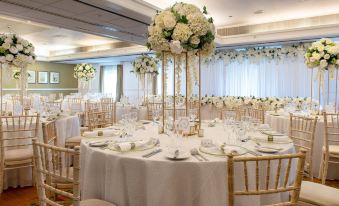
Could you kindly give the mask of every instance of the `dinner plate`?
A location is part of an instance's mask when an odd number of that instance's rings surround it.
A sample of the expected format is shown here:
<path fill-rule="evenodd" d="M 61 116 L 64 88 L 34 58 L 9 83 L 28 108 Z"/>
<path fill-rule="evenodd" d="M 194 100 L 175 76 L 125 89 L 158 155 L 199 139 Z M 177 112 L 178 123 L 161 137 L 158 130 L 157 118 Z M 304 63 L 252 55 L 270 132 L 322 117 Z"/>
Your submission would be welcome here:
<path fill-rule="evenodd" d="M 143 151 L 148 150 L 154 148 L 157 144 L 157 139 L 151 139 L 148 144 L 143 145 L 135 148 L 128 151 L 127 152 L 139 151 Z M 123 152 L 118 148 L 116 143 L 113 143 L 108 145 L 108 149 L 109 149 L 113 151 Z M 130 143 L 132 144 L 136 142 L 137 141 L 131 141 Z"/>
<path fill-rule="evenodd" d="M 108 142 L 106 141 L 99 141 L 97 142 L 93 142 L 89 143 L 89 146 L 92 147 L 103 147 L 108 145 Z"/>
<path fill-rule="evenodd" d="M 181 150 L 179 151 L 179 155 L 176 157 L 174 157 L 174 151 L 168 150 L 170 151 L 166 151 L 165 153 L 165 157 L 171 160 L 184 160 L 189 158 L 190 157 L 190 153 L 189 151 Z"/>
<path fill-rule="evenodd" d="M 257 151 L 264 153 L 269 153 L 271 154 L 276 153 L 281 150 L 279 148 L 269 147 L 255 146 L 257 147 L 255 147 Z"/>
<path fill-rule="evenodd" d="M 235 156 L 243 155 L 249 152 L 244 148 L 234 145 L 226 145 L 224 151 L 214 145 L 215 146 L 210 147 L 206 147 L 200 146 L 199 150 L 203 153 L 216 156 L 227 156 L 228 153 L 234 151 L 236 151 L 236 154 L 234 153 Z"/>

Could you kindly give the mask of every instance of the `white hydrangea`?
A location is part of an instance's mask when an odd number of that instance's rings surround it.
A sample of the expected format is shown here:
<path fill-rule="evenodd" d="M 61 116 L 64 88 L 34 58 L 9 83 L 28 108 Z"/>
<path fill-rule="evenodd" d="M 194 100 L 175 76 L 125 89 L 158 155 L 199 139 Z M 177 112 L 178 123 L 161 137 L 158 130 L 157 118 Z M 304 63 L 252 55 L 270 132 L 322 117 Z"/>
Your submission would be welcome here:
<path fill-rule="evenodd" d="M 172 35 L 173 40 L 177 40 L 181 42 L 187 42 L 191 35 L 193 34 L 190 28 L 187 24 L 179 23 L 178 23 L 175 28 Z"/>

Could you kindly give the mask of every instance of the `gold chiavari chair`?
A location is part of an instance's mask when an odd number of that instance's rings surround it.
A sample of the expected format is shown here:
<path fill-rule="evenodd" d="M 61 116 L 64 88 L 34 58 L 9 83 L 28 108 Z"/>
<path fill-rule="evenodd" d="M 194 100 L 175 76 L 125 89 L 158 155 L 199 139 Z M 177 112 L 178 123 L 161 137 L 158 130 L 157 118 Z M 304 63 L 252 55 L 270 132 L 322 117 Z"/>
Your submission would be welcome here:
<path fill-rule="evenodd" d="M 36 177 L 36 182 L 39 200 L 39 205 L 42 206 L 52 205 L 55 206 L 62 206 L 66 204 L 76 206 L 86 206 L 90 205 L 103 206 L 113 206 L 113 204 L 107 202 L 102 200 L 95 199 L 91 199 L 80 201 L 80 189 L 79 185 L 80 181 L 80 168 L 79 161 L 80 153 L 78 148 L 72 149 L 63 148 L 37 142 L 37 140 L 33 139 L 34 160 L 36 167 L 35 169 L 37 178 Z M 72 187 L 72 193 L 68 191 L 65 191 L 56 187 L 51 178 L 59 179 L 71 183 Z M 69 167 L 59 167 L 64 164 L 59 161 L 67 161 L 70 160 L 73 162 L 73 174 L 72 176 Z M 57 194 L 68 199 L 60 201 L 56 198 L 49 198 L 47 194 Z M 63 157 L 65 158 L 55 158 L 55 156 Z"/>
<path fill-rule="evenodd" d="M 42 122 L 43 141 L 45 144 L 49 144 L 55 146 L 57 146 L 57 138 L 56 121 L 54 120 L 52 121 L 46 122 Z"/>
<path fill-rule="evenodd" d="M 68 105 L 68 109 L 73 112 L 76 112 L 81 113 L 82 109 L 81 110 L 82 106 L 81 107 L 82 103 L 82 98 L 78 98 L 72 97 L 73 98 L 68 98 L 67 101 Z"/>
<path fill-rule="evenodd" d="M 33 115 L 29 116 L 1 116 L 0 127 L 0 193 L 1 194 L 3 190 L 4 176 L 6 171 L 16 169 L 23 168 L 32 167 L 32 180 L 34 180 L 33 163 L 33 154 L 31 146 L 31 142 L 32 138 L 36 138 L 37 136 L 39 121 L 39 115 Z"/>
<path fill-rule="evenodd" d="M 113 98 L 102 98 L 101 101 L 101 109 L 104 113 L 105 111 L 107 116 L 106 118 L 109 124 L 112 125 L 116 122 L 116 104 Z"/>
<path fill-rule="evenodd" d="M 153 111 L 158 110 L 161 114 L 162 108 L 162 103 L 156 102 L 147 102 L 147 114 L 148 120 L 152 120 L 153 112 Z"/>
<path fill-rule="evenodd" d="M 106 119 L 106 116 L 107 118 L 106 112 L 89 112 L 88 115 L 88 123 L 89 123 L 88 127 L 88 131 L 92 131 L 95 129 L 100 128 L 104 128 L 110 125 Z M 70 148 L 72 148 L 76 146 L 79 146 L 82 138 L 84 137 L 80 136 L 73 136 L 75 137 L 67 138 L 65 141 L 65 147 Z"/>
<path fill-rule="evenodd" d="M 249 107 L 248 110 L 248 115 L 253 118 L 259 120 L 261 124 L 264 124 L 265 120 L 265 111 L 262 109 L 258 109 L 251 107 Z"/>
<path fill-rule="evenodd" d="M 64 98 L 64 97 L 63 93 L 59 93 L 58 96 L 59 100 L 63 100 Z"/>
<path fill-rule="evenodd" d="M 322 156 L 319 174 L 319 178 L 322 180 L 322 184 L 325 184 L 328 170 L 328 167 L 329 163 L 335 164 L 339 164 L 339 113 L 333 114 L 329 114 L 325 112 L 323 113 L 324 119 L 324 133 L 325 131 L 324 140 L 324 145 L 322 151 Z"/>
<path fill-rule="evenodd" d="M 55 101 L 56 99 L 56 94 L 52 93 L 53 94 L 49 94 L 48 99 L 48 101 Z"/>
<path fill-rule="evenodd" d="M 109 126 L 109 124 L 106 118 L 107 117 L 106 112 L 90 112 L 88 113 L 89 125 L 88 124 L 89 131 L 93 131 L 95 129 L 100 128 L 104 128 L 108 126 Z"/>
<path fill-rule="evenodd" d="M 49 110 L 57 110 L 61 111 L 62 103 L 57 101 L 49 101 L 44 103 L 46 109 Z"/>
<path fill-rule="evenodd" d="M 278 193 L 290 192 L 291 196 L 290 200 L 288 202 L 272 204 L 270 206 L 294 205 L 298 204 L 300 190 L 302 179 L 303 169 L 305 161 L 305 151 L 301 150 L 298 154 L 291 154 L 267 156 L 249 157 L 241 156 L 235 157 L 231 154 L 228 155 L 227 170 L 228 168 L 228 206 L 235 206 L 235 196 L 243 196 L 264 195 Z M 236 191 L 234 187 L 235 180 L 234 175 L 234 169 L 236 164 L 243 168 L 244 186 L 242 190 L 241 189 Z M 250 164 L 255 166 L 255 186 L 253 183 L 253 186 L 249 184 L 249 170 Z M 266 172 L 266 178 L 262 178 L 260 175 L 261 173 L 259 165 L 263 165 L 267 163 Z M 297 168 L 295 172 L 291 171 L 292 162 L 297 160 Z M 294 174 L 295 176 L 294 183 L 291 185 L 289 181 Z M 278 163 L 277 169 L 273 169 L 272 162 Z M 282 165 L 287 163 L 286 169 L 281 169 L 286 167 Z"/>
<path fill-rule="evenodd" d="M 293 115 L 291 112 L 290 117 L 289 124 L 289 138 L 292 139 L 295 146 L 298 149 L 302 148 L 307 151 L 306 160 L 306 165 L 305 171 L 310 178 L 312 181 L 313 179 L 312 169 L 313 163 L 312 165 L 313 151 L 313 146 L 314 142 L 315 130 L 317 122 L 317 117 L 313 118 Z"/>

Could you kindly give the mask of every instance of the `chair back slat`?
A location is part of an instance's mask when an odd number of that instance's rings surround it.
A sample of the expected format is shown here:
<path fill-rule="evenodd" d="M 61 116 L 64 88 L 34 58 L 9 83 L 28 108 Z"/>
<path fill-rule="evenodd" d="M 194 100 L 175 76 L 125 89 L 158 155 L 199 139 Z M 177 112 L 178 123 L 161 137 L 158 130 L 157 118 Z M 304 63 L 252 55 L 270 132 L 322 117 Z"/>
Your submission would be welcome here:
<path fill-rule="evenodd" d="M 248 115 L 253 118 L 258 120 L 258 122 L 259 120 L 261 124 L 264 124 L 265 122 L 265 111 L 263 109 L 259 109 L 251 107 L 248 107 Z"/>
<path fill-rule="evenodd" d="M 78 148 L 74 149 L 69 149 L 58 147 L 51 145 L 38 142 L 37 139 L 33 139 L 33 146 L 35 167 L 36 175 L 37 188 L 39 196 L 39 206 L 53 205 L 62 206 L 63 204 L 54 199 L 47 196 L 47 194 L 53 193 L 59 195 L 69 198 L 73 204 L 73 206 L 80 206 L 79 176 L 79 159 L 80 153 Z M 73 187 L 73 193 L 59 189 L 56 185 L 51 179 L 56 179 L 72 183 Z M 67 167 L 63 167 L 62 161 L 68 161 L 71 160 L 73 164 L 73 177 L 70 173 L 70 169 Z"/>
<path fill-rule="evenodd" d="M 294 144 L 297 149 L 304 149 L 307 151 L 306 162 L 306 166 L 305 170 L 309 177 L 313 180 L 312 168 L 313 164 L 312 163 L 313 151 L 314 143 L 315 131 L 318 118 L 318 117 L 311 118 L 313 117 L 298 116 L 291 113 L 290 115 L 289 126 L 289 138 L 292 139 Z"/>
<path fill-rule="evenodd" d="M 114 125 L 112 124 L 116 123 L 116 103 L 115 103 L 113 98 L 102 98 L 101 101 L 101 111 L 106 112 L 106 118 L 109 124 L 110 125 Z"/>
<path fill-rule="evenodd" d="M 103 128 L 109 126 L 109 121 L 107 121 L 107 112 L 89 112 L 88 115 L 88 127 L 89 131 L 93 131 L 95 129 L 99 128 Z"/>
<path fill-rule="evenodd" d="M 152 118 L 153 114 L 153 111 L 158 110 L 158 111 L 162 111 L 162 103 L 156 102 L 147 102 L 147 112 L 148 120 L 152 120 L 153 116 Z"/>
<path fill-rule="evenodd" d="M 299 150 L 301 151 L 297 154 L 274 155 L 270 156 L 248 157 L 236 156 L 234 157 L 232 153 L 228 155 L 227 169 L 228 173 L 228 200 L 229 206 L 234 206 L 234 196 L 241 196 L 262 195 L 278 193 L 289 192 L 291 193 L 291 199 L 287 202 L 276 204 L 271 204 L 271 206 L 280 205 L 297 205 L 300 191 L 302 178 L 306 152 L 305 150 Z M 235 190 L 234 185 L 235 180 L 234 176 L 234 172 L 236 165 L 243 167 L 244 175 L 243 173 L 244 181 L 244 185 L 243 189 Z M 254 187 L 250 187 L 248 181 L 248 163 L 252 163 L 250 162 L 255 163 L 255 171 L 256 179 Z M 262 164 L 267 163 L 266 172 L 266 177 L 262 180 L 265 184 L 260 188 L 260 172 L 259 165 L 264 165 Z M 292 159 L 293 160 L 297 161 L 297 166 L 296 170 L 294 174 L 290 173 Z M 283 163 L 287 162 L 284 179 L 281 174 L 283 167 Z M 295 174 L 295 179 L 293 184 L 288 184 L 288 180 L 291 179 L 290 176 L 294 176 Z M 274 167 L 270 164 L 278 162 L 277 169 L 273 170 Z M 275 178 L 271 178 L 271 173 L 275 171 Z"/>
<path fill-rule="evenodd" d="M 44 122 L 42 123 L 43 141 L 46 144 L 50 144 L 56 146 L 57 146 L 57 133 L 56 124 L 56 120 L 52 120 L 54 121 Z"/>

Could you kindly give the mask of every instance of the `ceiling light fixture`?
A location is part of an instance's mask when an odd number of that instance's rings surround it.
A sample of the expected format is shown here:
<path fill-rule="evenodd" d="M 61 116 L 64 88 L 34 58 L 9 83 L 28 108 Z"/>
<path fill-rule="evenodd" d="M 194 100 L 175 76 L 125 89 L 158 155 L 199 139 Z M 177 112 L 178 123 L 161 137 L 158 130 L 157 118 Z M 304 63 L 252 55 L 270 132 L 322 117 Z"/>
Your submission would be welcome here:
<path fill-rule="evenodd" d="M 227 17 L 231 18 L 234 16 L 231 15 Z"/>
<path fill-rule="evenodd" d="M 254 14 L 260 14 L 264 13 L 264 10 L 258 10 L 254 11 Z"/>

